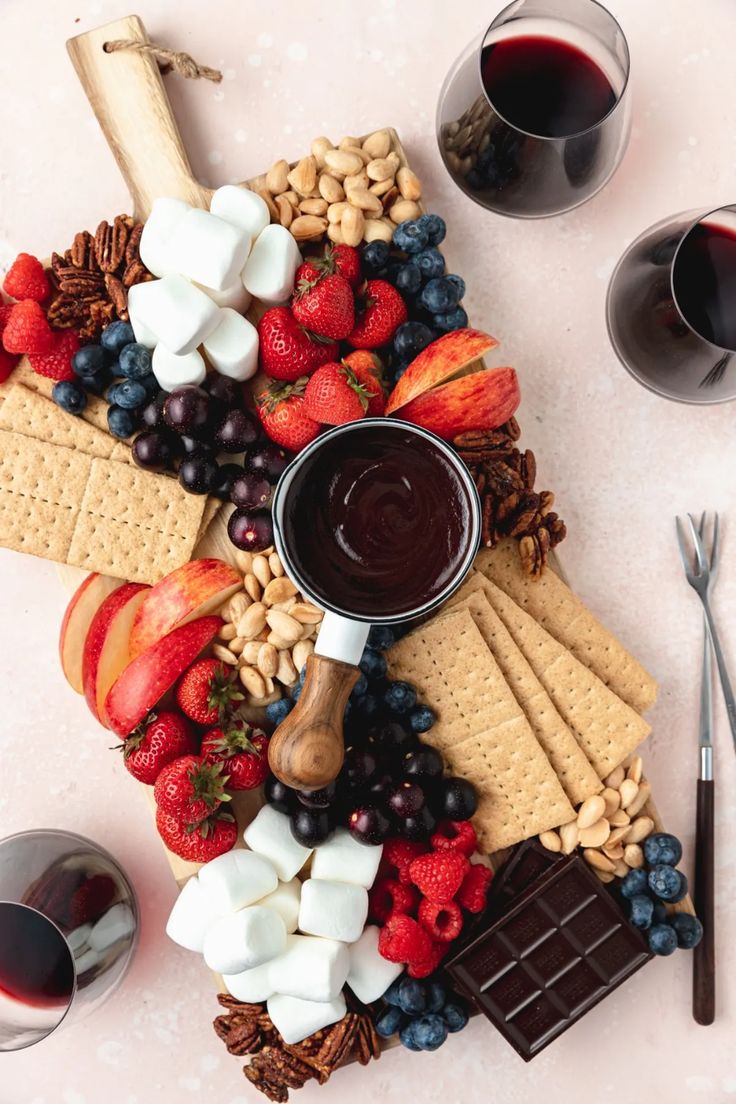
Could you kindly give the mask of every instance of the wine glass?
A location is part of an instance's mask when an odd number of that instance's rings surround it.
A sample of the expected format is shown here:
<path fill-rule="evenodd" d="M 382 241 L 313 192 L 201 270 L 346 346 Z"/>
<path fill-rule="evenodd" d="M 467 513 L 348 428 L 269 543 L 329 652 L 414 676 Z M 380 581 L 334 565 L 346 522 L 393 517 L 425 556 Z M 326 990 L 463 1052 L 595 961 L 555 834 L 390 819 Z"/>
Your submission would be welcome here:
<path fill-rule="evenodd" d="M 630 131 L 629 50 L 623 31 L 612 15 L 595 0 L 514 0 L 496 17 L 485 32 L 458 59 L 444 81 L 438 105 L 436 127 L 441 156 L 454 181 L 469 197 L 488 209 L 512 217 L 532 218 L 564 213 L 589 199 L 607 183 L 623 157 Z"/>
<path fill-rule="evenodd" d="M 36 830 L 17 834 L 0 841 L 0 1052 L 25 1048 L 49 1036 L 62 1022 L 68 1023 L 89 1014 L 107 998 L 121 980 L 135 951 L 138 928 L 138 909 L 133 888 L 114 858 L 90 840 L 72 833 L 54 830 Z"/>
<path fill-rule="evenodd" d="M 659 222 L 640 235 L 622 256 L 611 278 L 607 299 L 607 326 L 614 350 L 631 375 L 648 389 L 671 400 L 694 404 L 711 404 L 729 401 L 736 397 L 736 204 L 709 211 L 687 211 Z"/>

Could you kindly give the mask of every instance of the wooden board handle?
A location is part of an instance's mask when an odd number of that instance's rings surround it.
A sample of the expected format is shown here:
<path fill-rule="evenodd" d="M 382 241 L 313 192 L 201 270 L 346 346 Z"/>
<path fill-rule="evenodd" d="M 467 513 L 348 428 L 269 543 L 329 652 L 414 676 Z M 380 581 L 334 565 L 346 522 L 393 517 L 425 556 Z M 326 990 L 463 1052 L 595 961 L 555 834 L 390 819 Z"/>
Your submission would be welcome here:
<path fill-rule="evenodd" d="M 695 911 L 704 928 L 702 942 L 693 950 L 693 1016 L 697 1023 L 708 1026 L 715 1020 L 715 954 L 714 929 L 714 781 L 699 779 L 697 783 L 696 844 L 695 867 Z"/>
<path fill-rule="evenodd" d="M 307 658 L 305 681 L 297 704 L 276 730 L 269 743 L 269 763 L 273 772 L 284 784 L 297 789 L 319 789 L 335 779 L 341 768 L 344 756 L 343 719 L 348 697 L 360 674 L 358 669 L 350 664 L 313 654 Z"/>
<path fill-rule="evenodd" d="M 206 201 L 207 191 L 194 179 L 157 63 L 150 55 L 128 50 L 106 53 L 103 44 L 118 39 L 149 40 L 142 22 L 137 16 L 128 16 L 67 41 L 67 49 L 84 90 L 131 193 L 135 216 L 142 220 L 148 216 L 154 199 L 159 196 L 177 197 L 200 207 Z"/>

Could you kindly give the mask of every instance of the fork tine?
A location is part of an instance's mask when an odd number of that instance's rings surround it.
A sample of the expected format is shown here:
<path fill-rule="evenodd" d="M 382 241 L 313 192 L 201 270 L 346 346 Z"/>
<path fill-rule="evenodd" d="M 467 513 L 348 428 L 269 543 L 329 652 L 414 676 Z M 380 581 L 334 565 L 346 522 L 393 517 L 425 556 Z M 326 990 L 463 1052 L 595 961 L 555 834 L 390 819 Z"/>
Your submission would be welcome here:
<path fill-rule="evenodd" d="M 688 518 L 696 555 L 698 571 L 701 574 L 708 570 L 708 563 L 703 546 L 703 543 L 694 522 L 692 515 L 688 513 Z"/>
<path fill-rule="evenodd" d="M 705 534 L 707 515 L 707 511 L 703 511 L 698 528 L 698 532 L 703 540 L 705 539 Z"/>
<path fill-rule="evenodd" d="M 714 572 L 717 566 L 718 561 L 719 543 L 719 516 L 718 512 L 714 512 L 713 537 L 711 550 L 710 565 L 711 572 Z"/>
<path fill-rule="evenodd" d="M 688 551 L 682 522 L 679 516 L 675 520 L 679 551 L 686 576 L 692 575 L 692 566 L 689 559 Z"/>

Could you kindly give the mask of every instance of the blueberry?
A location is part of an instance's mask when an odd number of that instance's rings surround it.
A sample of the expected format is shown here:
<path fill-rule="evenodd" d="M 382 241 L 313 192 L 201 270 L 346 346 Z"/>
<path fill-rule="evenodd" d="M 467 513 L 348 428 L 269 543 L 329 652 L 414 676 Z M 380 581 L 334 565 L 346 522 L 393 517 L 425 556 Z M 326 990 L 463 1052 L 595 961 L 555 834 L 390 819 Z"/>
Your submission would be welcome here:
<path fill-rule="evenodd" d="M 400 985 L 403 980 L 403 975 L 394 980 L 383 995 L 383 999 L 388 1004 L 392 1006 L 399 1007 L 399 1001 L 398 997 Z"/>
<path fill-rule="evenodd" d="M 460 1031 L 467 1025 L 469 1018 L 468 1014 L 464 1007 L 454 1002 L 448 1002 L 442 1011 L 442 1016 L 447 1026 L 449 1032 L 454 1033 Z"/>
<path fill-rule="evenodd" d="M 393 240 L 396 247 L 407 253 L 412 254 L 421 252 L 429 243 L 429 232 L 424 226 L 420 225 L 419 220 L 405 220 L 396 227 L 393 236 Z"/>
<path fill-rule="evenodd" d="M 387 625 L 375 625 L 371 627 L 368 636 L 368 645 L 372 648 L 378 651 L 384 651 L 392 646 L 395 640 L 395 636 L 392 628 Z"/>
<path fill-rule="evenodd" d="M 652 919 L 652 924 L 661 924 L 669 921 L 669 913 L 664 903 L 660 901 L 655 901 Z"/>
<path fill-rule="evenodd" d="M 380 711 L 381 705 L 380 701 L 374 693 L 369 692 L 355 700 L 354 707 L 357 712 L 365 719 L 371 719 L 377 716 Z"/>
<path fill-rule="evenodd" d="M 130 379 L 125 379 L 111 387 L 109 394 L 110 401 L 127 410 L 137 410 L 148 403 L 149 397 L 144 386 L 140 382 Z"/>
<path fill-rule="evenodd" d="M 364 651 L 359 664 L 360 669 L 369 679 L 380 678 L 386 675 L 387 664 L 383 655 L 367 647 Z"/>
<path fill-rule="evenodd" d="M 398 357 L 404 360 L 411 360 L 434 340 L 434 333 L 428 326 L 421 322 L 409 321 L 400 325 L 395 332 L 393 340 L 393 347 Z"/>
<path fill-rule="evenodd" d="M 150 399 L 156 398 L 160 393 L 164 394 L 154 374 L 151 371 L 149 374 L 142 377 L 139 381 L 145 388 Z"/>
<path fill-rule="evenodd" d="M 663 864 L 675 867 L 682 857 L 682 846 L 678 838 L 668 833 L 654 833 L 645 840 L 643 846 L 645 858 L 650 865 Z"/>
<path fill-rule="evenodd" d="M 412 1051 L 421 1051 L 422 1047 L 415 1041 L 413 1032 L 414 1022 L 412 1021 L 405 1025 L 400 1029 L 399 1036 L 401 1044 L 406 1048 Z"/>
<path fill-rule="evenodd" d="M 457 288 L 459 300 L 462 300 L 466 291 L 466 285 L 464 280 L 459 275 L 453 274 L 447 274 L 445 278 Z"/>
<path fill-rule="evenodd" d="M 362 252 L 362 263 L 365 270 L 370 274 L 375 274 L 386 265 L 390 256 L 390 248 L 387 242 L 379 241 L 375 241 L 365 245 Z"/>
<path fill-rule="evenodd" d="M 109 431 L 115 436 L 122 439 L 130 437 L 135 430 L 137 425 L 137 419 L 132 411 L 124 409 L 117 405 L 113 404 L 109 406 L 107 413 L 107 419 Z"/>
<path fill-rule="evenodd" d="M 132 342 L 124 347 L 121 351 L 118 360 L 120 374 L 132 380 L 141 380 L 150 374 L 152 361 L 151 351 L 145 346 L 136 342 Z"/>
<path fill-rule="evenodd" d="M 114 321 L 103 330 L 101 338 L 101 345 L 106 349 L 114 354 L 118 355 L 125 346 L 135 342 L 135 335 L 132 327 L 129 323 L 121 321 Z"/>
<path fill-rule="evenodd" d="M 433 323 L 436 329 L 443 333 L 447 333 L 456 330 L 465 328 L 468 324 L 468 318 L 467 313 L 462 307 L 458 306 L 452 311 L 445 313 L 437 313 L 433 315 Z"/>
<path fill-rule="evenodd" d="M 633 896 L 647 892 L 648 888 L 647 874 L 645 870 L 640 868 L 630 871 L 623 879 L 620 886 L 621 894 L 626 898 L 631 899 Z"/>
<path fill-rule="evenodd" d="M 267 705 L 265 711 L 267 719 L 275 726 L 279 725 L 286 717 L 290 712 L 293 707 L 293 702 L 287 698 L 283 698 Z"/>
<path fill-rule="evenodd" d="M 88 392 L 96 395 L 101 396 L 105 393 L 111 382 L 112 378 L 109 368 L 104 368 L 94 375 L 80 377 L 83 385 Z"/>
<path fill-rule="evenodd" d="M 415 689 L 409 684 L 400 680 L 390 683 L 384 695 L 384 703 L 390 711 L 401 714 L 406 713 L 413 708 L 416 704 L 417 697 Z"/>
<path fill-rule="evenodd" d="M 425 214 L 420 217 L 418 221 L 428 235 L 428 243 L 433 246 L 439 245 L 444 240 L 446 233 L 446 225 L 444 220 L 439 216 L 435 214 Z"/>
<path fill-rule="evenodd" d="M 446 1040 L 448 1033 L 448 1026 L 441 1016 L 433 1014 L 428 1014 L 414 1021 L 412 1034 L 415 1042 L 423 1051 L 433 1051 L 439 1048 Z"/>
<path fill-rule="evenodd" d="M 650 890 L 660 899 L 669 903 L 676 903 L 683 899 L 688 891 L 688 884 L 685 875 L 668 865 L 664 864 L 659 864 L 652 867 L 647 878 Z"/>
<path fill-rule="evenodd" d="M 650 896 L 641 894 L 637 894 L 631 898 L 629 903 L 630 909 L 629 919 L 632 925 L 637 928 L 643 930 L 649 928 L 652 922 L 654 907 L 654 902 Z"/>
<path fill-rule="evenodd" d="M 445 1006 L 447 995 L 443 986 L 437 982 L 427 982 L 426 985 L 427 992 L 426 1011 L 429 1013 L 439 1013 Z"/>
<path fill-rule="evenodd" d="M 458 288 L 444 277 L 439 277 L 428 281 L 425 285 L 419 298 L 420 305 L 434 314 L 443 314 L 453 311 L 459 302 Z"/>
<path fill-rule="evenodd" d="M 351 692 L 351 697 L 358 698 L 362 697 L 368 691 L 368 680 L 362 671 Z"/>
<path fill-rule="evenodd" d="M 95 376 L 106 368 L 108 360 L 105 350 L 99 345 L 87 345 L 81 347 L 74 355 L 72 361 L 72 367 L 75 373 L 82 378 L 86 378 Z"/>
<path fill-rule="evenodd" d="M 678 942 L 676 933 L 673 927 L 667 923 L 654 925 L 650 928 L 648 934 L 649 950 L 656 955 L 667 956 L 673 953 L 677 948 Z"/>
<path fill-rule="evenodd" d="M 52 390 L 52 399 L 63 411 L 76 415 L 80 415 L 87 405 L 87 395 L 82 385 L 72 381 L 59 381 L 54 384 Z"/>
<path fill-rule="evenodd" d="M 398 990 L 398 1006 L 405 1013 L 409 1015 L 419 1015 L 425 1011 L 427 1003 L 427 993 L 424 985 L 418 980 L 408 977 L 403 977 Z"/>
<path fill-rule="evenodd" d="M 382 1038 L 389 1038 L 398 1032 L 405 1023 L 405 1017 L 399 1008 L 389 1006 L 378 1015 L 375 1021 L 375 1025 L 376 1033 Z"/>
<path fill-rule="evenodd" d="M 430 707 L 425 705 L 416 705 L 409 713 L 408 721 L 412 732 L 419 734 L 429 731 L 433 725 L 436 719 L 436 715 Z"/>
<path fill-rule="evenodd" d="M 692 949 L 700 943 L 703 935 L 703 926 L 696 916 L 686 913 L 676 913 L 669 918 L 669 923 L 676 933 L 678 946 L 685 949 Z"/>
<path fill-rule="evenodd" d="M 395 288 L 403 294 L 407 294 L 412 295 L 419 291 L 422 284 L 422 273 L 419 267 L 414 262 L 408 262 L 403 264 L 396 270 L 393 281 Z"/>
<path fill-rule="evenodd" d="M 431 246 L 416 255 L 415 262 L 425 280 L 442 276 L 445 272 L 445 260 L 441 252 L 435 246 Z"/>

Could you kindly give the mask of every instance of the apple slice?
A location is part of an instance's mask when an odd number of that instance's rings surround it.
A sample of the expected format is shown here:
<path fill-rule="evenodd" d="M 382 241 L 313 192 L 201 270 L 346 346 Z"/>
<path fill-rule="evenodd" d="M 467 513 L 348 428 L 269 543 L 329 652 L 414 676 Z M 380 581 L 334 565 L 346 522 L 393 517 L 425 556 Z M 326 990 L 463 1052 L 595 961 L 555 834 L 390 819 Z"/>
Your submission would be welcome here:
<path fill-rule="evenodd" d="M 241 576 L 233 566 L 216 558 L 205 558 L 191 561 L 176 569 L 153 586 L 138 609 L 131 631 L 130 647 L 132 658 L 142 653 L 176 627 L 216 611 L 243 585 Z"/>
<path fill-rule="evenodd" d="M 111 729 L 122 738 L 130 734 L 214 637 L 224 623 L 221 617 L 211 616 L 191 621 L 176 628 L 130 662 L 111 687 L 104 702 L 104 709 Z"/>
<path fill-rule="evenodd" d="M 520 401 L 520 391 L 516 371 L 508 366 L 488 369 L 457 379 L 428 391 L 401 407 L 396 414 L 398 418 L 409 421 L 433 432 L 446 440 L 452 440 L 461 433 L 476 429 L 493 429 L 508 421 L 517 409 Z"/>
<path fill-rule="evenodd" d="M 126 583 L 110 594 L 101 604 L 90 625 L 85 642 L 83 657 L 83 691 L 90 711 L 105 727 L 109 727 L 104 710 L 104 702 L 110 688 L 121 672 L 131 661 L 129 642 L 132 623 L 142 601 L 151 588 L 147 584 L 135 583 Z"/>
<path fill-rule="evenodd" d="M 385 412 L 388 416 L 421 394 L 467 370 L 473 363 L 499 344 L 496 339 L 486 333 L 470 328 L 464 328 L 443 335 L 426 347 L 410 364 L 389 397 Z"/>
<path fill-rule="evenodd" d="M 122 585 L 122 580 L 92 572 L 83 580 L 68 603 L 61 625 L 59 640 L 59 655 L 63 672 L 70 686 L 79 694 L 84 694 L 82 673 L 84 645 L 90 625 L 99 607 L 108 595 Z"/>

